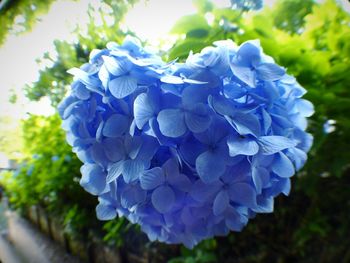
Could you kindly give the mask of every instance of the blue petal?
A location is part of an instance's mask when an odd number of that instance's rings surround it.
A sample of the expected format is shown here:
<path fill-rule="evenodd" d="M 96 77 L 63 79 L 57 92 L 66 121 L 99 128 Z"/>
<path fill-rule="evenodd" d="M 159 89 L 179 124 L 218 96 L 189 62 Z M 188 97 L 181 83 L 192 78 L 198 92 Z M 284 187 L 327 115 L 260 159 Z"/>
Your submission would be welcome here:
<path fill-rule="evenodd" d="M 258 142 L 261 148 L 262 153 L 266 155 L 268 155 L 276 153 L 288 148 L 295 147 L 296 143 L 292 140 L 286 137 L 280 136 L 263 136 L 259 137 Z"/>
<path fill-rule="evenodd" d="M 102 171 L 101 167 L 95 164 L 84 164 L 81 168 L 82 177 L 80 181 L 80 185 L 88 192 L 94 195 L 97 195 L 102 194 L 106 187 L 106 174 Z"/>
<path fill-rule="evenodd" d="M 287 155 L 293 162 L 295 166 L 296 171 L 300 170 L 304 165 L 307 159 L 307 155 L 303 150 L 296 148 L 292 148 L 288 149 Z"/>
<path fill-rule="evenodd" d="M 171 187 L 167 186 L 161 186 L 156 189 L 153 192 L 151 197 L 152 203 L 154 207 L 157 211 L 161 213 L 165 213 L 171 210 L 173 205 L 175 201 L 175 196 L 174 192 Z"/>
<path fill-rule="evenodd" d="M 254 208 L 257 206 L 256 199 L 256 193 L 253 187 L 246 183 L 236 183 L 231 185 L 229 190 L 230 200 L 242 205 L 246 206 L 250 208 Z"/>
<path fill-rule="evenodd" d="M 211 117 L 208 113 L 208 109 L 204 104 L 200 103 L 198 104 L 197 104 L 187 112 L 185 114 L 185 121 L 190 131 L 197 133 L 204 132 L 210 125 L 211 121 Z"/>
<path fill-rule="evenodd" d="M 161 111 L 158 115 L 157 120 L 159 124 L 160 132 L 161 130 L 162 134 L 166 136 L 175 138 L 184 135 L 187 129 L 185 123 L 184 116 L 184 112 L 179 109 L 166 109 Z"/>
<path fill-rule="evenodd" d="M 237 58 L 238 62 L 240 65 L 249 67 L 251 66 L 260 59 L 261 53 L 260 45 L 259 41 L 253 40 L 242 43 L 237 52 Z"/>
<path fill-rule="evenodd" d="M 138 153 L 137 158 L 137 159 L 147 161 L 151 160 L 155 154 L 159 147 L 159 143 L 158 142 L 155 138 L 150 136 L 144 135 L 145 136 L 141 136 L 142 141 L 142 145 Z"/>
<path fill-rule="evenodd" d="M 229 153 L 231 157 L 242 154 L 243 155 L 249 155 L 247 156 L 255 155 L 259 150 L 259 146 L 254 139 L 248 137 L 234 136 L 230 136 L 227 141 L 227 144 L 229 148 Z"/>
<path fill-rule="evenodd" d="M 184 82 L 182 78 L 177 76 L 169 75 L 164 75 L 166 76 L 162 76 L 160 80 L 164 83 L 171 84 L 183 84 Z"/>
<path fill-rule="evenodd" d="M 117 58 L 106 56 L 102 56 L 102 57 L 104 61 L 104 65 L 109 72 L 113 75 L 115 76 L 119 76 L 124 74 L 126 73 L 124 69 L 121 65 L 116 59 Z"/>
<path fill-rule="evenodd" d="M 214 200 L 213 207 L 213 212 L 215 216 L 217 216 L 221 214 L 225 211 L 229 204 L 229 197 L 226 191 L 220 191 Z"/>
<path fill-rule="evenodd" d="M 264 167 L 253 167 L 252 170 L 252 176 L 253 182 L 255 186 L 257 193 L 257 194 L 261 194 L 263 188 L 268 182 L 270 178 L 269 173 Z"/>
<path fill-rule="evenodd" d="M 119 114 L 113 114 L 107 119 L 103 128 L 103 135 L 107 137 L 118 137 L 125 133 L 128 130 L 129 126 L 129 119 L 127 116 Z"/>
<path fill-rule="evenodd" d="M 225 162 L 223 157 L 215 154 L 209 151 L 207 151 L 198 156 L 196 160 L 196 169 L 199 176 L 205 183 L 210 183 L 215 181 L 219 179 L 219 177 L 223 175 L 226 167 Z"/>
<path fill-rule="evenodd" d="M 281 67 L 273 63 L 262 63 L 264 64 L 260 64 L 256 69 L 259 78 L 265 81 L 275 81 L 281 79 L 285 73 L 285 70 Z"/>
<path fill-rule="evenodd" d="M 309 117 L 313 115 L 314 113 L 314 107 L 312 103 L 311 102 L 304 99 L 300 99 L 296 101 L 296 106 L 300 114 L 305 117 Z"/>
<path fill-rule="evenodd" d="M 139 153 L 143 143 L 143 138 L 142 140 L 141 136 L 135 136 L 133 137 L 130 136 L 126 137 L 124 142 L 126 151 L 128 155 L 131 159 L 135 159 Z"/>
<path fill-rule="evenodd" d="M 115 218 L 116 216 L 116 210 L 113 206 L 106 204 L 101 203 L 97 205 L 96 210 L 97 218 L 100 220 L 111 220 Z"/>
<path fill-rule="evenodd" d="M 247 90 L 237 83 L 233 82 L 225 85 L 224 86 L 224 93 L 228 98 L 237 99 L 242 97 L 247 94 Z"/>
<path fill-rule="evenodd" d="M 274 198 L 272 197 L 266 197 L 262 195 L 261 195 L 257 197 L 257 201 L 258 207 L 253 210 L 254 212 L 261 213 L 271 213 L 273 212 L 274 204 Z"/>
<path fill-rule="evenodd" d="M 163 170 L 159 167 L 155 167 L 155 168 L 148 170 L 142 173 L 140 177 L 140 184 L 143 189 L 147 190 L 151 190 L 164 183 L 165 179 L 163 172 Z"/>
<path fill-rule="evenodd" d="M 295 171 L 293 164 L 291 161 L 284 153 L 280 152 L 275 156 L 275 159 L 272 165 L 272 171 L 278 175 L 278 176 L 288 178 L 294 175 Z"/>
<path fill-rule="evenodd" d="M 116 162 L 124 158 L 125 154 L 124 145 L 122 140 L 118 138 L 107 138 L 103 141 L 103 145 L 105 153 L 109 160 L 113 162 Z"/>
<path fill-rule="evenodd" d="M 121 194 L 121 205 L 126 208 L 130 208 L 129 209 L 135 205 L 143 202 L 146 198 L 146 192 L 143 190 L 138 186 L 133 186 L 126 188 Z"/>
<path fill-rule="evenodd" d="M 121 99 L 133 93 L 137 88 L 137 79 L 131 76 L 120 76 L 110 81 L 108 86 L 111 93 L 115 98 L 120 99 Z"/>
<path fill-rule="evenodd" d="M 245 216 L 240 214 L 236 211 L 237 210 L 231 207 L 230 207 L 226 210 L 228 210 L 225 215 L 225 222 L 228 228 L 233 231 L 241 231 L 243 227 L 247 224 L 248 220 L 249 219 Z"/>
<path fill-rule="evenodd" d="M 190 180 L 187 176 L 183 174 L 171 173 L 172 174 L 168 174 L 167 179 L 170 185 L 179 190 L 185 192 L 189 192 L 191 189 L 192 184 Z M 175 175 L 177 176 L 174 176 Z"/>
<path fill-rule="evenodd" d="M 146 93 L 142 93 L 135 99 L 134 104 L 134 114 L 136 125 L 139 129 L 142 129 L 143 127 L 151 118 L 156 117 L 156 112 L 157 110 L 150 100 L 147 94 Z"/>
<path fill-rule="evenodd" d="M 121 160 L 121 161 L 114 163 L 108 168 L 107 183 L 109 183 L 113 181 L 117 178 L 122 174 L 123 168 L 124 160 Z"/>
<path fill-rule="evenodd" d="M 145 168 L 145 164 L 143 161 L 137 160 L 125 160 L 123 166 L 122 174 L 125 182 L 128 183 L 132 182 L 138 179 L 141 175 Z"/>
<path fill-rule="evenodd" d="M 231 69 L 234 75 L 235 76 L 240 80 L 249 86 L 255 88 L 256 86 L 256 78 L 255 71 L 248 67 L 237 66 L 233 64 L 231 64 Z"/>
<path fill-rule="evenodd" d="M 261 126 L 260 128 L 260 123 L 258 119 L 255 115 L 250 114 L 246 114 L 238 112 L 235 113 L 235 114 L 230 117 L 226 118 L 230 123 L 236 130 L 239 134 L 243 135 L 250 134 L 256 136 L 260 135 Z"/>
<path fill-rule="evenodd" d="M 194 166 L 197 158 L 206 148 L 205 146 L 193 137 L 192 136 L 188 136 L 185 140 L 183 140 L 180 146 L 180 154 L 182 159 L 189 164 L 193 166 Z"/>
<path fill-rule="evenodd" d="M 100 81 L 96 78 L 89 76 L 90 75 L 86 72 L 80 69 L 76 68 L 72 68 L 67 71 L 68 73 L 73 75 L 80 81 L 84 84 L 88 86 L 90 86 L 86 88 L 93 87 L 97 87 L 100 85 Z"/>

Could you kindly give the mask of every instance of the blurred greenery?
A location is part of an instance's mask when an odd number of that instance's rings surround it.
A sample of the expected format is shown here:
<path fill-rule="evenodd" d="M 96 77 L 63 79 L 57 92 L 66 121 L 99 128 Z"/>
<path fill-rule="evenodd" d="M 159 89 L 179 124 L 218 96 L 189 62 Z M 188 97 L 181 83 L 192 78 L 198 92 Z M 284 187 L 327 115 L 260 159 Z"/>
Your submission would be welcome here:
<path fill-rule="evenodd" d="M 277 197 L 274 214 L 259 215 L 240 233 L 232 233 L 228 236 L 204 241 L 192 250 L 178 246 L 171 253 L 162 245 L 158 245 L 159 263 L 168 260 L 172 263 L 183 262 L 269 262 L 350 262 L 350 223 L 348 219 L 350 212 L 350 73 L 350 15 L 337 5 L 336 0 L 327 0 L 320 4 L 310 0 L 280 0 L 272 7 L 256 12 L 245 12 L 229 9 L 220 9 L 208 0 L 194 0 L 198 13 L 182 17 L 174 26 L 171 33 L 179 37 L 165 57 L 168 61 L 177 58 L 184 60 L 190 51 L 197 52 L 217 40 L 232 39 L 238 44 L 250 39 L 259 39 L 265 52 L 273 57 L 277 63 L 285 67 L 307 90 L 306 98 L 313 102 L 316 112 L 309 122 L 309 130 L 314 136 L 314 143 L 307 165 L 292 179 L 293 185 L 290 197 Z M 60 120 L 56 115 L 48 118 L 32 116 L 23 123 L 23 134 L 25 158 L 21 167 L 17 172 L 3 174 L 1 183 L 5 186 L 13 207 L 23 208 L 39 203 L 55 213 L 64 215 L 64 222 L 68 229 L 76 229 L 83 232 L 91 228 L 103 229 L 105 243 L 134 248 L 138 243 L 133 238 L 125 239 L 126 232 L 132 232 L 133 236 L 142 235 L 123 218 L 106 223 L 97 222 L 94 214 L 95 198 L 85 193 L 79 185 L 79 162 L 65 143 L 63 133 L 60 129 Z M 92 7 L 87 30 L 77 29 L 78 42 L 72 43 L 55 40 L 57 58 L 47 53 L 40 60 L 51 60 L 53 66 L 43 69 L 37 82 L 24 88 L 29 99 L 34 100 L 47 96 L 55 107 L 68 89 L 71 78 L 65 70 L 80 65 L 87 60 L 89 52 L 95 48 L 103 48 L 108 41 L 121 42 L 127 32 L 120 31 L 119 22 L 130 5 L 122 1 L 104 1 L 107 7 L 96 10 Z M 335 130 L 329 134 L 323 128 L 327 120 L 335 120 Z M 96 11 L 104 22 L 98 25 L 93 22 Z M 208 12 L 214 17 L 208 24 Z M 149 244 L 141 248 L 152 250 Z"/>
<path fill-rule="evenodd" d="M 25 32 L 30 31 L 38 20 L 38 17 L 43 14 L 47 13 L 51 5 L 55 0 L 38 1 L 36 0 L 2 0 L 0 3 L 0 46 L 4 43 L 9 32 L 17 34 Z"/>

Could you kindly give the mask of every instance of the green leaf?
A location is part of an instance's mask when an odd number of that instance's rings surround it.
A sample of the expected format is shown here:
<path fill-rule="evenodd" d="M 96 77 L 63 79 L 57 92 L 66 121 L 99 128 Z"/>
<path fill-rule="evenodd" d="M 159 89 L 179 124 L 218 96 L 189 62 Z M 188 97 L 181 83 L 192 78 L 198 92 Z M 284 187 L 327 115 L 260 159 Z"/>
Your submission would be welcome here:
<path fill-rule="evenodd" d="M 185 34 L 193 30 L 197 30 L 200 29 L 208 31 L 210 30 L 210 28 L 206 20 L 202 15 L 196 14 L 197 15 L 192 15 L 184 16 L 178 20 L 174 26 L 171 30 L 170 33 L 177 34 Z"/>
<path fill-rule="evenodd" d="M 190 40 L 185 39 L 182 43 L 178 44 L 175 45 L 171 50 L 169 54 L 169 59 L 172 60 L 177 58 L 182 59 L 187 57 L 190 51 L 192 51 L 195 53 L 199 52 L 203 48 L 206 46 L 206 43 L 204 43 L 199 40 L 195 40 L 189 39 Z"/>

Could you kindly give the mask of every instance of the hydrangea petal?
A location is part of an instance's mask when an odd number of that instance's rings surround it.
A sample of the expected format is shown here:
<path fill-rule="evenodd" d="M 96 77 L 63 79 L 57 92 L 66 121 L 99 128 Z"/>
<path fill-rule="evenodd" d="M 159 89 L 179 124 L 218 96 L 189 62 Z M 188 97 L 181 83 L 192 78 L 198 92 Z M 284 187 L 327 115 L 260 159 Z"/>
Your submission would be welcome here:
<path fill-rule="evenodd" d="M 113 114 L 107 119 L 103 128 L 103 135 L 107 137 L 118 137 L 120 136 L 128 130 L 129 126 L 129 119 L 127 116 L 120 114 Z"/>
<path fill-rule="evenodd" d="M 117 210 L 113 207 L 112 206 L 101 203 L 97 205 L 96 210 L 97 218 L 100 220 L 111 220 L 115 218 L 117 214 L 116 211 Z"/>
<path fill-rule="evenodd" d="M 275 159 L 272 165 L 272 171 L 281 177 L 290 177 L 295 174 L 295 170 L 292 162 L 284 153 L 280 152 L 277 155 L 276 153 Z"/>
<path fill-rule="evenodd" d="M 108 87 L 111 93 L 115 98 L 120 99 L 121 99 L 133 93 L 137 88 L 137 79 L 131 76 L 121 76 L 113 79 L 109 81 Z"/>
<path fill-rule="evenodd" d="M 211 122 L 211 119 L 209 115 L 208 117 L 208 111 L 207 107 L 203 104 L 197 104 L 188 112 L 186 112 L 185 117 L 185 121 L 188 128 L 193 132 L 197 133 L 204 132 L 209 126 Z"/>
<path fill-rule="evenodd" d="M 222 214 L 225 210 L 229 204 L 229 197 L 227 192 L 225 191 L 220 191 L 217 195 L 214 200 L 213 207 L 213 212 L 215 216 Z"/>
<path fill-rule="evenodd" d="M 277 65 L 273 63 L 264 63 L 260 65 L 256 68 L 256 69 L 258 73 L 258 77 L 266 81 L 275 81 L 281 79 L 285 73 L 285 70 Z"/>
<path fill-rule="evenodd" d="M 183 136 L 186 131 L 187 130 L 184 118 L 184 112 L 179 109 L 166 109 L 161 111 L 160 111 L 158 115 L 157 120 L 159 124 L 160 132 L 161 130 L 162 134 L 166 136 L 175 138 L 176 137 Z"/>
<path fill-rule="evenodd" d="M 249 155 L 247 156 L 255 155 L 259 150 L 259 146 L 255 140 L 247 137 L 239 136 L 230 136 L 227 141 L 227 144 L 229 148 L 229 152 L 230 156 L 234 157 L 234 156 L 242 154 L 243 155 Z"/>
<path fill-rule="evenodd" d="M 122 171 L 123 177 L 126 183 L 129 183 L 134 181 L 138 179 L 141 175 L 145 168 L 145 165 L 143 161 L 137 160 L 125 160 L 123 164 L 123 169 Z"/>
<path fill-rule="evenodd" d="M 198 156 L 196 160 L 196 169 L 200 178 L 206 183 L 210 183 L 215 181 L 219 179 L 219 177 L 223 175 L 225 171 L 226 166 L 222 156 L 215 155 L 214 153 L 207 151 Z"/>
<path fill-rule="evenodd" d="M 229 191 L 230 199 L 231 200 L 241 205 L 244 205 L 250 208 L 254 208 L 257 206 L 256 199 L 256 193 L 252 186 L 246 183 L 236 183 L 232 185 L 231 186 Z"/>
<path fill-rule="evenodd" d="M 148 170 L 142 173 L 140 177 L 140 183 L 141 187 L 145 190 L 151 190 L 164 183 L 165 179 L 163 172 L 163 170 L 159 167 L 155 167 L 155 168 Z"/>
<path fill-rule="evenodd" d="M 166 213 L 171 210 L 172 206 L 175 201 L 175 195 L 173 190 L 168 186 L 161 186 L 156 189 L 153 192 L 151 197 L 152 203 L 155 209 L 161 213 Z"/>
<path fill-rule="evenodd" d="M 296 146 L 296 143 L 292 140 L 288 138 L 281 136 L 263 136 L 259 137 L 258 142 L 261 148 L 262 152 L 262 153 L 267 155 L 276 153 L 288 148 L 290 148 Z"/>

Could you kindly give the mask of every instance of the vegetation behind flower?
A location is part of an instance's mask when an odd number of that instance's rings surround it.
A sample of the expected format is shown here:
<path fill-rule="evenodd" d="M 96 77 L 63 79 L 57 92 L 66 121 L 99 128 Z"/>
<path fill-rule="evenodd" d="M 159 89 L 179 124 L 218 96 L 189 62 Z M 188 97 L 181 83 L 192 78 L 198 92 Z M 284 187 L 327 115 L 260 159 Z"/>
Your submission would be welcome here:
<path fill-rule="evenodd" d="M 273 215 L 259 216 L 240 234 L 235 233 L 226 238 L 213 239 L 202 243 L 192 252 L 182 248 L 182 257 L 171 262 L 211 262 L 216 260 L 234 262 L 272 262 L 276 261 L 309 262 L 321 261 L 328 262 L 348 262 L 350 256 L 348 252 L 350 231 L 350 226 L 346 216 L 350 213 L 348 188 L 350 183 L 349 165 L 350 155 L 350 117 L 346 114 L 350 109 L 349 87 L 350 79 L 349 71 L 350 41 L 349 16 L 332 1 L 328 1 L 320 5 L 307 1 L 281 1 L 271 10 L 265 9 L 259 12 L 241 15 L 237 11 L 225 9 L 216 9 L 205 1 L 197 1 L 199 12 L 194 18 L 202 21 L 208 11 L 214 14 L 215 20 L 210 27 L 202 22 L 203 28 L 190 28 L 194 23 L 186 23 L 175 31 L 188 37 L 184 40 L 179 39 L 169 54 L 170 58 L 179 57 L 183 59 L 190 49 L 196 52 L 218 39 L 232 38 L 238 43 L 251 39 L 259 38 L 265 52 L 275 58 L 277 63 L 287 68 L 308 91 L 306 98 L 313 102 L 317 110 L 310 123 L 310 132 L 316 137 L 307 166 L 293 180 L 293 191 L 288 199 L 281 198 L 277 200 L 276 211 Z M 64 94 L 64 84 L 51 88 L 51 81 L 56 80 L 60 83 L 68 83 L 72 80 L 64 72 L 69 68 L 81 64 L 95 45 L 94 38 L 82 37 L 79 43 L 73 46 L 67 43 L 56 41 L 59 56 L 54 66 L 42 72 L 40 80 L 26 91 L 33 100 L 47 95 L 51 96 L 53 104 L 63 97 L 50 94 Z M 13 197 L 14 205 L 27 203 L 15 197 L 22 195 L 43 202 L 44 195 L 32 195 L 33 185 L 28 176 L 23 176 L 31 169 L 29 164 L 22 169 L 23 185 L 16 188 L 8 188 L 8 194 Z M 72 183 L 73 174 L 79 175 L 77 167 L 64 174 L 66 179 L 61 181 L 64 185 Z M 328 119 L 336 120 L 335 130 L 329 134 L 322 129 Z M 17 184 L 15 175 L 10 177 L 7 185 Z M 46 158 L 46 166 L 49 170 L 52 164 L 51 157 Z M 64 146 L 62 136 L 56 145 Z M 120 41 L 122 37 L 113 38 L 109 37 L 105 39 Z M 43 136 L 41 143 L 45 148 L 46 140 Z M 56 182 L 52 187 L 63 188 Z"/>

